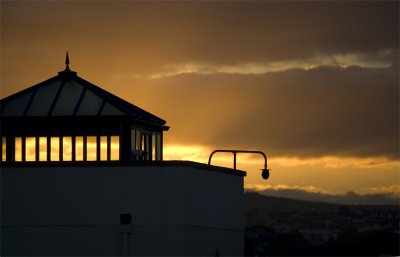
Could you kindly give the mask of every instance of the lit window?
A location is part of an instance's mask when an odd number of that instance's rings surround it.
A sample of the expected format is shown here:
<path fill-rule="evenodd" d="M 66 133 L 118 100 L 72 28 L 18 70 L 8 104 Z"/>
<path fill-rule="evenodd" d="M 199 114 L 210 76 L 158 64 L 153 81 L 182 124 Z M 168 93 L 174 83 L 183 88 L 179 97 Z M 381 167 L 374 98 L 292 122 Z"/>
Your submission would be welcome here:
<path fill-rule="evenodd" d="M 53 161 L 58 161 L 60 160 L 59 156 L 60 150 L 60 146 L 59 137 L 51 137 L 50 140 L 51 145 L 50 154 L 50 160 Z"/>
<path fill-rule="evenodd" d="M 63 161 L 72 161 L 72 138 L 70 137 L 63 137 Z"/>
<path fill-rule="evenodd" d="M 39 140 L 39 161 L 47 161 L 47 137 L 40 137 Z"/>
<path fill-rule="evenodd" d="M 76 140 L 75 147 L 75 160 L 78 161 L 83 161 L 83 142 L 84 138 L 82 136 L 78 136 L 74 139 Z"/>
<path fill-rule="evenodd" d="M 28 161 L 35 161 L 36 159 L 36 138 L 34 137 L 26 137 L 25 140 L 25 160 Z"/>
<path fill-rule="evenodd" d="M 152 134 L 152 143 L 151 141 L 152 149 L 152 153 L 151 158 L 152 160 L 156 160 L 156 135 L 154 134 Z"/>
<path fill-rule="evenodd" d="M 111 160 L 119 160 L 119 136 L 111 136 Z"/>
<path fill-rule="evenodd" d="M 97 140 L 96 136 L 88 136 L 87 139 L 87 161 L 96 161 L 97 159 Z"/>
<path fill-rule="evenodd" d="M 22 138 L 20 137 L 16 137 L 15 140 L 15 161 L 18 162 L 22 161 Z"/>
<path fill-rule="evenodd" d="M 2 161 L 6 161 L 6 137 L 2 137 L 2 158 L 1 156 L 2 160 Z"/>
<path fill-rule="evenodd" d="M 107 136 L 101 136 L 100 139 L 100 160 L 103 161 L 107 161 Z"/>

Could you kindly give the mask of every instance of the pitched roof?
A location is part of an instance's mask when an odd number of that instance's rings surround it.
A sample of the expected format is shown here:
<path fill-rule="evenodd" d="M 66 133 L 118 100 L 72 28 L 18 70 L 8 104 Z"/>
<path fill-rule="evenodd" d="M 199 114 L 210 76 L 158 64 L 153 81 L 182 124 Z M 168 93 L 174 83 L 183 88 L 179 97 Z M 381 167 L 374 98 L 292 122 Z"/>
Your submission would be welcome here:
<path fill-rule="evenodd" d="M 137 120 L 148 122 L 160 125 L 167 123 L 162 119 L 120 98 L 77 76 L 77 73 L 70 70 L 67 62 L 67 68 L 56 76 L 10 96 L 0 100 L 0 112 L 2 117 L 32 117 L 79 116 L 130 116 Z"/>

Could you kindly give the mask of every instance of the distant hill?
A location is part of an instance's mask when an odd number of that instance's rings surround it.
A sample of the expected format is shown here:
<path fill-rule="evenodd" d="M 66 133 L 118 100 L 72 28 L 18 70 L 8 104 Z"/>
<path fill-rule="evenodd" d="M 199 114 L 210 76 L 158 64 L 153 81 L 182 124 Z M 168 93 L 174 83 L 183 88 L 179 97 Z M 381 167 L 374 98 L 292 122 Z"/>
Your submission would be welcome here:
<path fill-rule="evenodd" d="M 245 212 L 246 226 L 249 226 L 263 224 L 269 224 L 270 222 L 271 215 L 300 214 L 305 213 L 318 215 L 319 214 L 329 214 L 341 212 L 347 207 L 353 211 L 374 210 L 380 210 L 378 211 L 386 210 L 396 212 L 400 212 L 399 206 L 393 205 L 349 205 L 312 201 L 300 200 L 281 197 L 268 196 L 254 192 L 248 192 L 244 194 L 245 204 Z"/>
<path fill-rule="evenodd" d="M 337 204 L 312 201 L 300 200 L 281 197 L 268 196 L 253 192 L 246 192 L 245 195 L 245 202 L 246 210 L 250 209 L 255 208 L 262 210 L 266 212 L 330 212 L 335 211 L 341 206 Z"/>
<path fill-rule="evenodd" d="M 390 194 L 386 193 L 366 194 L 360 194 L 353 192 L 349 192 L 345 194 L 329 194 L 317 192 L 308 192 L 303 190 L 293 189 L 281 189 L 277 190 L 271 189 L 267 189 L 259 192 L 257 192 L 263 195 L 270 196 L 281 197 L 300 200 L 314 201 L 332 203 L 340 204 L 357 205 L 355 204 L 364 205 L 400 205 L 400 200 L 398 195 Z"/>
<path fill-rule="evenodd" d="M 289 214 L 298 213 L 307 213 L 311 212 L 320 213 L 327 213 L 336 212 L 341 205 L 327 203 L 299 200 L 277 197 L 267 196 L 253 192 L 248 192 L 244 194 L 245 204 L 245 223 L 246 227 L 257 225 L 266 225 L 271 223 L 271 216 L 276 213 L 280 213 L 280 215 L 285 213 Z"/>

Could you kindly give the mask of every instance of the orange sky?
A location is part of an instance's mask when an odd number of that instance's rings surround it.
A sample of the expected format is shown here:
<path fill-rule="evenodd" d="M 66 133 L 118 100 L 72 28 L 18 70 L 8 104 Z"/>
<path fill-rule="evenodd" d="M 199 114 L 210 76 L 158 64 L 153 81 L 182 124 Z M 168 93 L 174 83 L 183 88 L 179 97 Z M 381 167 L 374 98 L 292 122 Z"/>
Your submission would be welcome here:
<path fill-rule="evenodd" d="M 45 1 L 1 1 L 1 77 L 0 94 L 2 98 L 54 76 L 64 68 L 65 50 L 69 50 L 72 69 L 85 79 L 166 120 L 171 129 L 165 135 L 165 159 L 182 159 L 206 162 L 211 151 L 218 148 L 263 150 L 267 153 L 273 173 L 267 183 L 260 178 L 263 159 L 247 155 L 238 155 L 238 167 L 248 171 L 244 186 L 260 190 L 290 188 L 327 193 L 344 193 L 350 191 L 365 193 L 393 192 L 400 196 L 399 131 L 399 41 L 399 5 L 397 1 L 355 2 L 304 2 L 253 1 L 249 2 L 202 2 L 72 1 L 53 2 Z M 222 154 L 215 157 L 215 163 L 226 166 L 231 165 L 232 156 Z"/>

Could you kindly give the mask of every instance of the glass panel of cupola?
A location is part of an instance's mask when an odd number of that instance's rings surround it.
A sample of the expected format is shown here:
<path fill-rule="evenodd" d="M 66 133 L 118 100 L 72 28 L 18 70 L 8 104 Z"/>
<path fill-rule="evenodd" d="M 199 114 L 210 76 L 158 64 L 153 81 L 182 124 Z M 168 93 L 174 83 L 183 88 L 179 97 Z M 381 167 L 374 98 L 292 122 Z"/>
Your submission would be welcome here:
<path fill-rule="evenodd" d="M 103 99 L 98 96 L 90 91 L 86 90 L 82 101 L 80 105 L 78 110 L 77 115 L 82 116 L 94 116 L 98 114 L 100 110 L 101 106 L 103 102 Z"/>
<path fill-rule="evenodd" d="M 47 116 L 50 110 L 56 95 L 59 89 L 60 89 L 61 83 L 60 81 L 56 81 L 48 85 L 41 87 L 38 88 L 34 98 L 31 104 L 27 113 L 28 116 Z"/>
<path fill-rule="evenodd" d="M 52 116 L 69 116 L 73 115 L 73 114 L 81 96 L 84 88 L 80 85 L 78 84 L 74 81 L 66 81 L 60 94 L 55 105 L 54 109 L 52 113 Z"/>

